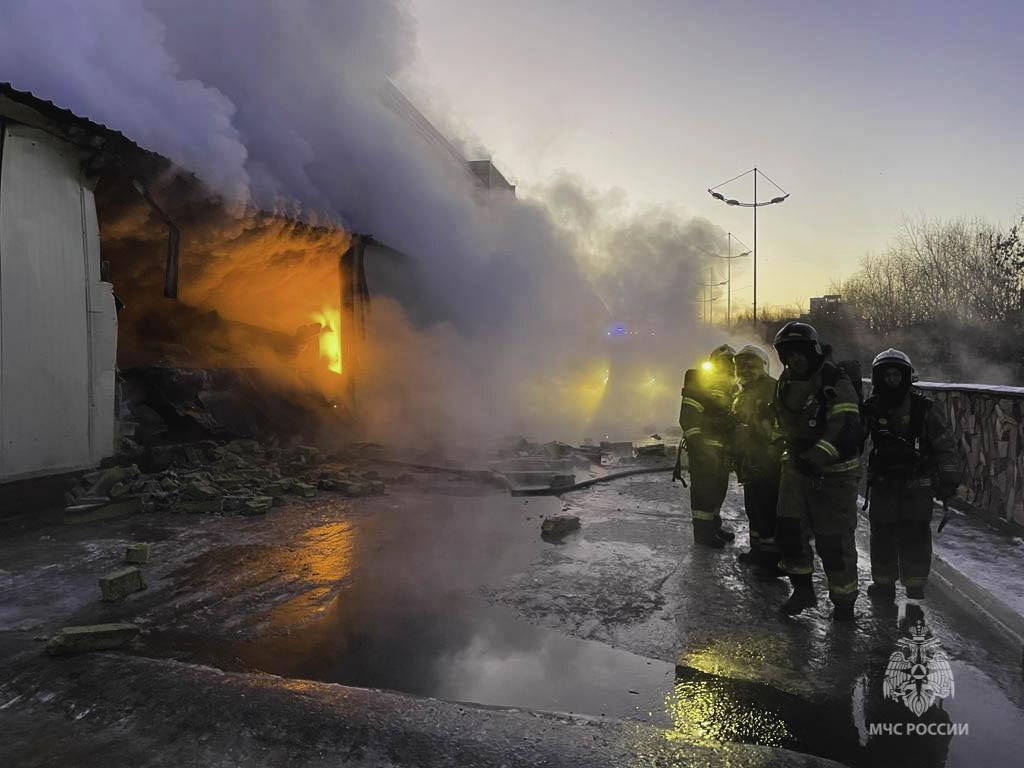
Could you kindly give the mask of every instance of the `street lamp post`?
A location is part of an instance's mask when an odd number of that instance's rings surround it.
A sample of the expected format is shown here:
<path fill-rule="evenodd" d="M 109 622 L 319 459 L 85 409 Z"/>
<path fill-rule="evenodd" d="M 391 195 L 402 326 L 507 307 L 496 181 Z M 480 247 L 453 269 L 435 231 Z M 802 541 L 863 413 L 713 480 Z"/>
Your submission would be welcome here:
<path fill-rule="evenodd" d="M 757 322 L 757 208 L 784 202 L 790 195 L 786 192 L 756 167 L 754 168 L 718 185 L 707 190 L 712 197 L 731 206 L 747 207 L 753 209 L 753 228 L 754 236 L 753 259 L 753 320 L 755 327 Z M 753 198 L 751 202 L 745 202 L 732 198 L 727 198 L 721 193 L 716 190 L 749 174 L 753 174 Z M 782 195 L 763 202 L 758 202 L 757 189 L 757 182 L 758 174 L 762 176 L 778 190 Z"/>
<path fill-rule="evenodd" d="M 733 237 L 730 231 L 728 234 L 728 251 L 727 255 L 718 255 L 715 257 L 727 260 L 727 330 L 731 330 L 731 264 L 733 260 L 745 257 L 751 255 L 751 251 L 748 249 L 734 256 L 731 251 L 731 246 Z M 743 247 L 747 247 L 736 237 L 737 242 Z M 755 297 L 755 307 L 756 305 L 756 295 Z"/>
<path fill-rule="evenodd" d="M 727 254 L 714 253 L 698 246 L 698 249 L 707 255 L 715 258 L 719 258 L 727 261 L 727 279 L 725 282 L 727 286 L 727 329 L 731 329 L 731 264 L 733 260 L 749 256 L 751 253 L 750 249 L 737 238 L 734 237 L 731 233 L 727 233 L 728 239 L 728 243 Z M 732 242 L 734 239 L 745 249 L 744 252 L 733 255 L 731 249 Z"/>
<path fill-rule="evenodd" d="M 712 270 L 709 268 L 709 278 L 708 282 L 703 284 L 706 294 L 704 301 L 705 305 L 705 324 L 710 326 L 713 322 L 713 301 L 717 298 L 713 294 L 713 289 L 727 284 L 727 281 L 715 282 L 713 280 Z"/>

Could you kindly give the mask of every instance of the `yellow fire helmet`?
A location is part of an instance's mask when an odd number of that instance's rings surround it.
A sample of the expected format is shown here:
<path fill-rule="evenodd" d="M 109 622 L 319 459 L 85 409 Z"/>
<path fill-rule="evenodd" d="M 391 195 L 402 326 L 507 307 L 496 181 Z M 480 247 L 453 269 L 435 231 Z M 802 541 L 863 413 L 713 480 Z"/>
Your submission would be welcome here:
<path fill-rule="evenodd" d="M 711 351 L 707 360 L 713 364 L 717 364 L 721 360 L 727 358 L 730 360 L 736 356 L 736 351 L 730 344 L 722 344 Z"/>

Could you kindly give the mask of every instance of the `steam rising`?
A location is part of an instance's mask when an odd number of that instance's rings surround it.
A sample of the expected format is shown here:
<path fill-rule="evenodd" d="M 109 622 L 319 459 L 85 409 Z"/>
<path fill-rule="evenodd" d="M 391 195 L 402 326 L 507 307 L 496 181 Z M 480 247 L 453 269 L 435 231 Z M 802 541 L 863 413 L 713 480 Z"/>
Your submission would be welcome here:
<path fill-rule="evenodd" d="M 314 0 L 94 0 L 10 1 L 0 31 L 0 78 L 117 130 L 192 171 L 227 199 L 313 222 L 333 222 L 351 232 L 369 233 L 409 259 L 405 268 L 416 275 L 416 290 L 391 299 L 375 297 L 362 387 L 363 422 L 372 434 L 400 432 L 404 439 L 474 440 L 507 431 L 576 438 L 614 427 L 630 431 L 674 422 L 682 370 L 713 341 L 696 333 L 695 306 L 706 250 L 714 250 L 722 233 L 706 221 L 687 221 L 671 211 L 628 212 L 623 196 L 597 194 L 572 177 L 561 177 L 530 201 L 483 193 L 460 164 L 381 97 L 413 61 L 414 25 L 404 3 L 384 0 L 321 2 Z M 240 281 L 252 267 L 277 270 L 286 283 L 304 259 L 272 263 L 254 248 L 230 250 L 240 262 L 195 263 L 183 276 L 185 302 L 246 323 L 270 323 L 273 331 L 291 333 L 320 306 L 262 320 L 236 293 L 224 294 L 226 271 Z M 372 248 L 366 253 L 371 293 L 387 258 Z M 645 337 L 611 340 L 605 334 L 611 323 L 624 323 Z M 332 260 L 316 258 L 315 281 L 326 280 Z"/>

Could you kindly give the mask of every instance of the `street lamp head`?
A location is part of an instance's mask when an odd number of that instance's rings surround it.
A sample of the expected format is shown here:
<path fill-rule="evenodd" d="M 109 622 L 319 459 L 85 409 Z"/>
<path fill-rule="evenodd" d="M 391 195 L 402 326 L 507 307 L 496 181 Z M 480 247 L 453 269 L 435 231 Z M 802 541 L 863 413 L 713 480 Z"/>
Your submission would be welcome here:
<path fill-rule="evenodd" d="M 712 197 L 719 200 L 725 200 L 724 195 L 721 193 L 713 191 L 709 189 L 710 190 L 708 190 Z"/>
<path fill-rule="evenodd" d="M 741 204 L 739 200 L 733 199 L 725 199 L 726 204 L 732 206 L 737 206 Z"/>
<path fill-rule="evenodd" d="M 782 203 L 787 199 L 789 195 L 787 194 L 780 197 L 776 197 L 770 200 L 770 204 Z"/>
<path fill-rule="evenodd" d="M 748 250 L 733 257 L 734 258 L 740 258 L 745 257 L 751 255 L 752 252 Z"/>

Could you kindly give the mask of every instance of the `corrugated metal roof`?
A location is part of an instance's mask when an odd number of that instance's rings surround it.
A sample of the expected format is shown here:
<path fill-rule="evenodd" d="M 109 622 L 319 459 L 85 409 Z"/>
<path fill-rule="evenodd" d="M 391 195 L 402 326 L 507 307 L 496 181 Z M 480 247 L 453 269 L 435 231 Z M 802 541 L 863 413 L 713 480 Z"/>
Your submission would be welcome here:
<path fill-rule="evenodd" d="M 159 158 L 164 164 L 172 162 L 160 154 L 143 148 L 118 131 L 79 115 L 50 101 L 36 96 L 30 92 L 19 90 L 9 83 L 0 81 L 0 115 L 44 130 L 74 144 L 114 146 L 120 152 L 137 152 L 153 159 Z"/>

